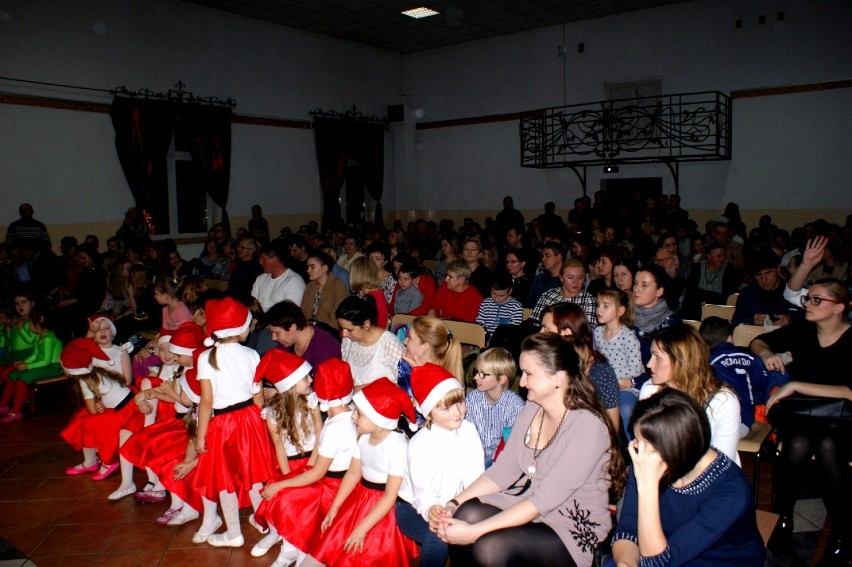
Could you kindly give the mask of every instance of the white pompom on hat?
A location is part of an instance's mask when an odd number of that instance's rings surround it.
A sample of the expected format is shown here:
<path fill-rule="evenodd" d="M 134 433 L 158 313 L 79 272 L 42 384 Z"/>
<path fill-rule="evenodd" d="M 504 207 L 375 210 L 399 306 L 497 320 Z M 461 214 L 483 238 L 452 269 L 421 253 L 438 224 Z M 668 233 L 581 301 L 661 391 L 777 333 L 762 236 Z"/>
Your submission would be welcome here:
<path fill-rule="evenodd" d="M 339 359 L 328 359 L 319 365 L 315 374 L 313 388 L 319 401 L 320 410 L 326 412 L 332 407 L 348 405 L 352 400 L 354 392 L 354 382 L 350 366 L 347 362 Z"/>
<path fill-rule="evenodd" d="M 463 390 L 462 386 L 458 379 L 453 376 L 441 366 L 431 363 L 412 368 L 411 379 L 412 392 L 419 410 L 423 416 L 427 416 L 446 394 L 456 389 Z"/>
<path fill-rule="evenodd" d="M 247 306 L 231 298 L 209 300 L 206 304 L 205 311 L 208 337 L 203 343 L 210 348 L 215 342 L 213 335 L 218 339 L 241 336 L 251 325 L 252 316 Z"/>
<path fill-rule="evenodd" d="M 353 396 L 353 401 L 358 409 L 362 413 L 377 426 L 384 429 L 393 430 L 397 428 L 400 417 L 404 416 L 409 422 L 409 428 L 416 429 L 416 416 L 414 408 L 406 392 L 386 377 L 382 377 L 367 385 Z"/>
<path fill-rule="evenodd" d="M 63 349 L 60 356 L 60 362 L 63 369 L 67 375 L 83 375 L 92 372 L 94 367 L 93 360 L 97 359 L 105 361 L 110 361 L 109 356 L 90 338 L 79 338 L 73 340 L 67 345 Z"/>
<path fill-rule="evenodd" d="M 274 384 L 277 390 L 282 393 L 287 391 L 308 375 L 312 368 L 308 362 L 297 355 L 273 348 L 265 353 L 256 369 L 254 381 L 258 382 L 265 378 Z"/>

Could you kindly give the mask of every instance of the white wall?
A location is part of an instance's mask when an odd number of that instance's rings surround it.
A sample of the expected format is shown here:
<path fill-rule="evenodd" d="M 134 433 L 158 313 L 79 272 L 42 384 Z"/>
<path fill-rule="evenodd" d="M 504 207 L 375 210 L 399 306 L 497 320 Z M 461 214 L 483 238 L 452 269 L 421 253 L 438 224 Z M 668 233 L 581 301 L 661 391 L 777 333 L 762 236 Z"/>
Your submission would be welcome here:
<path fill-rule="evenodd" d="M 179 79 L 198 96 L 234 97 L 238 104 L 234 112 L 245 116 L 306 120 L 315 107 L 344 111 L 354 105 L 367 115 L 385 115 L 385 104 L 400 102 L 402 57 L 387 52 L 313 35 L 172 0 L 66 2 L 62 0 L 10 0 L 0 5 L 0 76 L 107 89 L 122 85 L 130 89 L 169 90 Z M 34 202 L 37 218 L 50 225 L 106 221 L 118 226 L 132 200 L 116 156 L 113 131 L 108 114 L 0 104 L 0 173 L 0 196 L 13 204 L 0 214 L 0 225 L 16 219 L 16 204 L 25 199 Z M 262 203 L 266 214 L 316 214 L 322 209 L 312 130 L 236 124 L 233 129 L 231 196 L 228 209 L 232 216 L 248 215 L 251 204 Z M 0 92 L 109 103 L 112 97 L 102 93 L 26 85 L 0 80 Z M 388 201 L 392 209 L 394 192 L 390 189 Z M 393 176 L 385 184 L 393 187 Z"/>
<path fill-rule="evenodd" d="M 407 104 L 425 110 L 424 122 L 514 112 L 604 99 L 604 83 L 661 78 L 664 94 L 717 90 L 727 93 L 739 90 L 840 80 L 852 77 L 852 3 L 832 0 L 822 2 L 701 0 L 556 27 L 410 55 L 405 60 Z M 682 164 L 680 190 L 687 209 L 721 209 L 732 199 L 747 209 L 852 209 L 852 199 L 843 165 L 852 131 L 852 89 L 734 100 L 733 108 L 733 161 Z M 431 209 L 446 191 L 463 190 L 456 198 L 459 208 L 497 210 L 503 194 L 513 194 L 518 208 L 539 210 L 546 200 L 555 199 L 560 207 L 569 207 L 582 188 L 574 173 L 520 169 L 517 121 L 502 123 L 417 130 L 416 194 L 406 196 L 409 208 Z M 616 177 L 662 176 L 665 192 L 673 192 L 674 184 L 664 165 L 622 166 Z M 601 167 L 591 167 L 587 187 L 590 194 L 600 187 Z M 556 55 L 565 35 L 566 56 Z M 585 53 L 577 53 L 577 43 L 585 43 Z M 767 24 L 757 24 L 759 15 L 767 16 Z M 741 30 L 733 27 L 736 19 L 744 21 Z M 776 21 L 777 12 L 784 12 L 784 21 Z"/>

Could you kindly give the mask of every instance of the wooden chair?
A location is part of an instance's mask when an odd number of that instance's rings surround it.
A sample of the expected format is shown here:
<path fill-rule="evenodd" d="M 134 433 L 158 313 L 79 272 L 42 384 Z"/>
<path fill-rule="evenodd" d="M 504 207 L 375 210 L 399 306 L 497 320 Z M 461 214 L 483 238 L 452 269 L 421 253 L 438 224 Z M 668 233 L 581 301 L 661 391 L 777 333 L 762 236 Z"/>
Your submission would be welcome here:
<path fill-rule="evenodd" d="M 735 293 L 728 296 L 726 301 L 726 305 L 731 306 L 736 306 L 737 301 L 739 296 L 739 293 Z"/>
<path fill-rule="evenodd" d="M 407 314 L 395 314 L 391 319 L 390 324 L 390 328 L 392 329 L 400 324 L 410 325 L 412 321 L 416 318 L 416 316 Z"/>
<path fill-rule="evenodd" d="M 33 415 L 37 413 L 37 405 L 36 407 L 37 394 L 42 387 L 57 384 L 63 384 L 69 391 L 69 396 L 72 400 L 74 399 L 73 390 L 71 383 L 66 375 L 62 374 L 57 376 L 45 378 L 34 382 L 30 385 L 30 390 L 28 398 L 28 401 L 30 405 L 30 411 Z"/>
<path fill-rule="evenodd" d="M 683 322 L 684 323 L 692 327 L 697 331 L 698 331 L 701 323 L 701 321 L 694 320 L 688 319 L 684 319 Z"/>
<path fill-rule="evenodd" d="M 735 310 L 735 306 L 726 305 L 704 304 L 701 311 L 701 319 L 702 321 L 711 316 L 716 316 L 731 321 Z"/>
<path fill-rule="evenodd" d="M 532 309 L 528 308 L 523 308 L 523 315 L 522 320 L 524 321 L 530 318 L 532 311 Z"/>
<path fill-rule="evenodd" d="M 735 346 L 747 348 L 753 339 L 766 332 L 763 326 L 755 325 L 742 324 L 735 327 L 733 333 L 733 342 Z"/>
<path fill-rule="evenodd" d="M 763 443 L 769 434 L 771 430 L 770 424 L 761 422 L 755 422 L 747 435 L 739 440 L 737 450 L 741 453 L 749 453 L 754 455 L 753 483 L 754 503 L 757 507 L 760 477 L 761 449 Z"/>
<path fill-rule="evenodd" d="M 205 278 L 204 281 L 208 289 L 214 289 L 222 291 L 227 291 L 229 282 L 226 280 L 221 280 L 215 279 Z"/>
<path fill-rule="evenodd" d="M 460 343 L 477 346 L 483 349 L 486 345 L 486 332 L 484 327 L 478 323 L 472 323 L 457 321 L 443 320 L 452 334 Z"/>
<path fill-rule="evenodd" d="M 422 261 L 423 266 L 431 271 L 433 271 L 436 264 L 437 264 L 437 260 L 433 259 L 427 259 Z"/>

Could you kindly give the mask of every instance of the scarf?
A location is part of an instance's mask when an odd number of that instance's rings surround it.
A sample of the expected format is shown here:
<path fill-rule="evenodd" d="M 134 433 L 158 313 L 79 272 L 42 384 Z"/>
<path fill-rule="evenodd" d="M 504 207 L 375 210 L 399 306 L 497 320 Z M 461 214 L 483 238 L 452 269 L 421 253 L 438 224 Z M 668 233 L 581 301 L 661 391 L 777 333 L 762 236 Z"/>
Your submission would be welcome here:
<path fill-rule="evenodd" d="M 648 333 L 657 330 L 668 317 L 673 314 L 667 303 L 661 298 L 656 305 L 648 308 L 636 307 L 635 312 L 635 327 L 644 333 Z"/>

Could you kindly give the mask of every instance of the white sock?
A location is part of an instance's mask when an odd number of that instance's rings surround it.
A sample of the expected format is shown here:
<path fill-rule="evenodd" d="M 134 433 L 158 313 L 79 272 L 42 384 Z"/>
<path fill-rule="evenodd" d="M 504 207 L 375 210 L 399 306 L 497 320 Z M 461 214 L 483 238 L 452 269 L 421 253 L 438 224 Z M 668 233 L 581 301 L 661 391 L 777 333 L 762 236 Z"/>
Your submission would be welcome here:
<path fill-rule="evenodd" d="M 170 493 L 171 498 L 171 502 L 170 509 L 179 509 L 185 506 L 185 502 L 178 496 L 174 492 Z"/>
<path fill-rule="evenodd" d="M 263 499 L 260 493 L 263 486 L 262 482 L 254 484 L 249 492 L 249 495 L 253 509 L 256 512 Z"/>
<path fill-rule="evenodd" d="M 235 538 L 241 535 L 241 529 L 239 515 L 239 506 L 237 494 L 233 492 L 220 491 L 220 503 L 222 508 L 222 512 L 227 528 L 227 534 L 229 538 Z"/>
<path fill-rule="evenodd" d="M 147 400 L 147 401 L 152 407 L 152 411 L 148 414 L 144 415 L 144 426 L 147 427 L 151 425 L 156 421 L 158 405 L 159 400 L 155 399 Z"/>
<path fill-rule="evenodd" d="M 91 466 L 97 462 L 97 457 L 96 459 L 97 451 L 95 448 L 85 448 L 85 446 L 82 450 L 83 456 L 83 466 L 87 467 Z"/>
<path fill-rule="evenodd" d="M 133 483 L 133 464 L 126 460 L 123 456 L 119 455 L 120 468 L 121 474 L 121 483 L 120 488 L 129 488 Z M 119 434 L 119 439 L 120 443 L 119 446 L 122 446 L 132 434 L 129 430 L 121 430 Z"/>
<path fill-rule="evenodd" d="M 278 541 L 279 535 L 275 528 L 270 525 L 269 528 L 269 533 L 260 540 L 257 545 L 259 545 L 267 549 L 272 547 Z"/>
<path fill-rule="evenodd" d="M 198 532 L 206 534 L 212 531 L 216 522 L 217 514 L 217 503 L 206 498 L 202 496 L 203 508 L 203 514 L 202 523 L 198 530 Z"/>
<path fill-rule="evenodd" d="M 149 490 L 156 491 L 162 491 L 166 490 L 163 484 L 159 480 L 156 474 L 148 467 L 146 468 L 148 475 L 148 482 L 154 486 Z"/>

